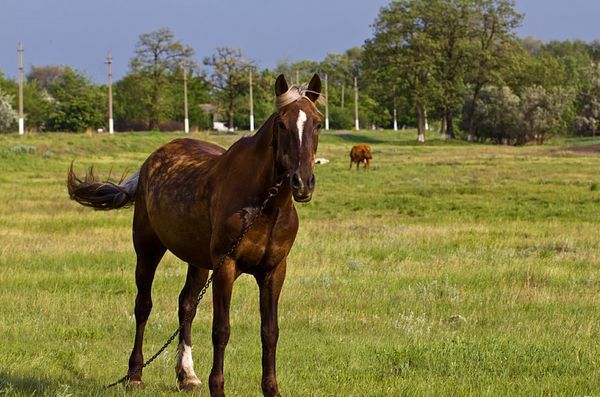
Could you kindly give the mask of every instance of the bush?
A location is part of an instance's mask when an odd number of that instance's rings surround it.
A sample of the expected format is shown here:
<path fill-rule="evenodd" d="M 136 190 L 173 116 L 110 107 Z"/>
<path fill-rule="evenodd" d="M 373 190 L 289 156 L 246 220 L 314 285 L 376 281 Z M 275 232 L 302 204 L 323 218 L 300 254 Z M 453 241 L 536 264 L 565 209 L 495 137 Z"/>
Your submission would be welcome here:
<path fill-rule="evenodd" d="M 181 122 L 173 120 L 162 122 L 159 125 L 159 131 L 164 132 L 168 132 L 183 131 L 184 129 L 184 124 Z"/>
<path fill-rule="evenodd" d="M 15 124 L 17 122 L 18 116 L 17 112 L 11 107 L 12 97 L 6 94 L 0 90 L 0 132 L 6 131 L 12 128 Z"/>
<path fill-rule="evenodd" d="M 117 120 L 115 123 L 115 129 L 118 131 L 148 131 L 148 126 L 146 122 L 141 120 Z"/>
<path fill-rule="evenodd" d="M 330 109 L 330 129 L 353 129 L 355 120 L 354 119 L 353 110 L 347 107 L 343 109 L 339 107 L 333 107 L 333 105 Z"/>

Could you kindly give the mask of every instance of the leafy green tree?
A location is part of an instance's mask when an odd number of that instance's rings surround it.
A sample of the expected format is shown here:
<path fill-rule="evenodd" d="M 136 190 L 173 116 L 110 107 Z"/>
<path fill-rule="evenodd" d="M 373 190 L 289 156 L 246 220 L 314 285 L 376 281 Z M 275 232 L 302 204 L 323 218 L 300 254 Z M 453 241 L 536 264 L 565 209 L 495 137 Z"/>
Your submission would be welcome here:
<path fill-rule="evenodd" d="M 151 82 L 144 74 L 137 72 L 130 72 L 114 84 L 113 89 L 113 103 L 115 126 L 116 130 L 123 131 L 141 131 L 148 130 L 150 101 Z"/>
<path fill-rule="evenodd" d="M 424 0 L 400 0 L 391 2 L 387 7 L 382 8 L 373 26 L 374 30 L 374 37 L 369 39 L 365 43 L 364 60 L 363 65 L 366 73 L 372 83 L 382 87 L 379 91 L 387 90 L 388 94 L 394 92 L 400 92 L 404 94 L 409 104 L 416 112 L 418 135 L 419 142 L 425 140 L 425 122 L 427 109 L 433 105 L 441 90 L 440 83 L 435 79 L 436 69 L 437 44 L 430 34 L 431 25 L 425 16 L 429 14 L 429 3 Z"/>
<path fill-rule="evenodd" d="M 243 96 L 247 93 L 249 88 L 248 73 L 250 69 L 255 67 L 252 62 L 244 58 L 241 50 L 227 47 L 219 47 L 213 55 L 204 59 L 204 64 L 211 69 L 210 80 L 212 84 L 214 96 L 218 103 L 220 110 L 224 112 L 228 119 L 228 126 L 232 131 L 234 128 L 234 121 L 236 110 L 246 105 L 243 100 Z"/>
<path fill-rule="evenodd" d="M 47 120 L 49 116 L 50 110 L 53 105 L 52 99 L 46 90 L 39 85 L 37 80 L 33 79 L 25 82 L 23 92 L 25 127 L 28 130 L 45 131 Z M 18 109 L 18 83 L 13 80 L 5 79 L 0 72 L 0 88 L 12 98 L 11 104 L 13 109 Z"/>
<path fill-rule="evenodd" d="M 284 61 L 279 62 L 276 67 L 275 70 L 276 75 L 281 74 L 285 75 L 290 84 L 300 84 L 307 83 L 314 74 L 319 71 L 320 64 L 318 62 L 310 60 L 303 60 L 295 62 Z"/>
<path fill-rule="evenodd" d="M 578 110 L 574 125 L 574 131 L 579 135 L 585 135 L 590 134 L 595 136 L 600 126 L 600 63 L 594 62 L 586 72 L 585 84 L 581 89 L 577 95 L 577 104 Z"/>
<path fill-rule="evenodd" d="M 143 80 L 136 82 L 136 87 L 142 96 L 137 99 L 145 104 L 148 129 L 152 130 L 157 129 L 161 119 L 168 110 L 168 100 L 165 94 L 173 80 L 179 78 L 175 75 L 183 62 L 190 66 L 194 64 L 191 58 L 194 54 L 193 49 L 176 40 L 172 31 L 167 28 L 162 28 L 152 32 L 141 34 L 136 45 L 134 58 L 130 61 L 130 67 L 136 79 Z"/>
<path fill-rule="evenodd" d="M 473 105 L 475 109 L 467 113 L 475 119 L 467 121 L 473 128 L 475 137 L 479 142 L 490 141 L 500 144 L 514 142 L 517 138 L 522 124 L 521 103 L 520 98 L 508 87 L 496 88 L 498 87 L 489 86 L 482 89 Z"/>
<path fill-rule="evenodd" d="M 523 16 L 516 11 L 514 0 L 474 0 L 470 3 L 472 8 L 469 15 L 468 30 L 467 66 L 465 70 L 465 83 L 470 94 L 467 100 L 470 111 L 475 111 L 475 104 L 483 87 L 492 84 L 498 86 L 506 85 L 508 82 L 505 76 L 510 75 L 517 68 L 521 48 L 515 36 L 515 29 L 520 26 Z M 469 138 L 473 135 L 474 126 L 467 123 L 466 128 Z M 530 37 L 533 51 L 534 44 L 540 44 Z M 467 119 L 473 119 L 472 114 L 468 114 Z"/>
<path fill-rule="evenodd" d="M 187 69 L 188 93 L 188 117 L 192 128 L 209 129 L 212 127 L 211 119 L 210 115 L 199 106 L 211 102 L 210 93 L 211 87 L 210 83 L 205 75 L 192 69 Z M 175 74 L 181 76 L 175 83 L 170 85 L 168 94 L 169 102 L 169 106 L 168 117 L 172 120 L 176 120 L 180 121 L 184 120 L 183 77 L 183 71 L 181 69 Z"/>
<path fill-rule="evenodd" d="M 526 87 L 521 96 L 521 108 L 523 124 L 516 143 L 523 144 L 531 140 L 535 139 L 538 144 L 542 144 L 547 140 L 549 136 L 563 130 L 567 130 L 564 114 L 573 102 L 573 92 L 567 88 L 561 87 L 554 87 L 548 90 L 540 86 Z"/>
<path fill-rule="evenodd" d="M 104 90 L 97 86 L 93 85 L 87 77 L 69 67 L 66 67 L 63 74 L 59 77 L 49 86 L 48 93 L 52 98 L 53 104 L 47 122 L 47 128 L 52 131 L 83 131 L 90 128 L 96 128 L 104 125 L 106 105 L 106 95 Z"/>
<path fill-rule="evenodd" d="M 36 80 L 32 80 L 27 82 L 24 86 L 23 98 L 24 102 L 24 109 L 25 125 L 28 130 L 45 131 L 47 122 L 54 104 L 52 99 L 47 90 L 40 86 Z"/>

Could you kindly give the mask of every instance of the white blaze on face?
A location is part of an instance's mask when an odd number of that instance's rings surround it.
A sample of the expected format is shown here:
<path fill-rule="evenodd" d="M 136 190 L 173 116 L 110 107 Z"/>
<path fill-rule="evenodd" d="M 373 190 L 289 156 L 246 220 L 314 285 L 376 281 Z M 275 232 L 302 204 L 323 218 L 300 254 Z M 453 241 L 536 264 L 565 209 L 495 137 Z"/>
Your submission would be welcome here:
<path fill-rule="evenodd" d="M 296 124 L 298 132 L 299 137 L 300 145 L 302 145 L 303 133 L 305 123 L 307 119 L 307 115 L 304 111 L 300 110 L 298 114 L 298 118 Z"/>

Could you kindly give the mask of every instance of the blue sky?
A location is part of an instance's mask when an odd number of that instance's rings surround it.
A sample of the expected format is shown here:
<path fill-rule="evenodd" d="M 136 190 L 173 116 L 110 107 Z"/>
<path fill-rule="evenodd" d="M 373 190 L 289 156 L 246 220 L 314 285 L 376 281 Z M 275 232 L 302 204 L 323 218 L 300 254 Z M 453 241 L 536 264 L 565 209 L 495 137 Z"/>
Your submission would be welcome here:
<path fill-rule="evenodd" d="M 104 82 L 106 73 L 105 56 L 110 49 L 113 53 L 115 79 L 125 75 L 139 34 L 152 31 L 160 27 L 169 27 L 182 42 L 194 48 L 198 63 L 205 56 L 212 54 L 217 46 L 240 47 L 246 56 L 264 67 L 274 67 L 278 61 L 307 59 L 322 60 L 328 52 L 341 52 L 350 47 L 362 44 L 372 33 L 371 26 L 381 7 L 390 0 L 168 0 L 0 0 L 0 70 L 9 77 L 16 76 L 17 42 L 22 40 L 25 48 L 24 61 L 27 71 L 31 65 L 68 64 L 84 72 L 98 82 Z M 597 18 L 600 13 L 600 0 L 517 0 L 517 9 L 526 14 L 524 23 L 518 32 L 520 36 L 530 35 L 545 40 L 581 39 L 588 41 L 600 39 Z"/>

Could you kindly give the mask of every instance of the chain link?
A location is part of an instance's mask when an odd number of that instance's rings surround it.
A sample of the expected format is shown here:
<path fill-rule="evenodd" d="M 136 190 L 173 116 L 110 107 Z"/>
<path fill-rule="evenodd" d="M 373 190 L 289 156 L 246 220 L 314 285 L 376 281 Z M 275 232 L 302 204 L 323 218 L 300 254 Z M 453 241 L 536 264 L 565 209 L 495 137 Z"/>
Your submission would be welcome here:
<path fill-rule="evenodd" d="M 285 182 L 285 175 L 278 179 L 276 184 L 269 189 L 267 196 L 261 204 L 259 208 L 250 221 L 243 227 L 241 232 L 233 242 L 229 249 L 220 259 L 216 266 L 213 267 L 213 271 L 211 275 L 207 280 L 200 292 L 195 302 L 194 308 L 190 313 L 190 315 L 182 321 L 176 331 L 172 334 L 158 351 L 144 363 L 136 372 L 139 372 L 151 364 L 168 347 L 179 334 L 183 328 L 184 324 L 192 320 L 191 316 L 195 313 L 196 309 L 212 283 L 216 274 L 223 265 L 227 257 L 229 257 L 233 255 L 250 229 L 262 214 L 272 198 L 278 194 L 280 186 Z M 132 373 L 129 373 L 118 380 L 106 386 L 106 388 L 110 388 L 127 381 Z"/>

